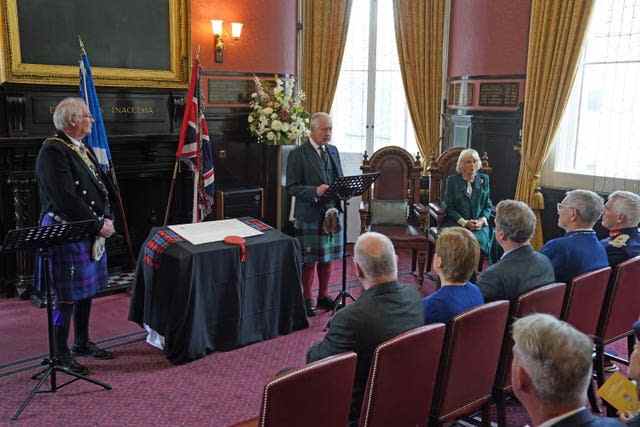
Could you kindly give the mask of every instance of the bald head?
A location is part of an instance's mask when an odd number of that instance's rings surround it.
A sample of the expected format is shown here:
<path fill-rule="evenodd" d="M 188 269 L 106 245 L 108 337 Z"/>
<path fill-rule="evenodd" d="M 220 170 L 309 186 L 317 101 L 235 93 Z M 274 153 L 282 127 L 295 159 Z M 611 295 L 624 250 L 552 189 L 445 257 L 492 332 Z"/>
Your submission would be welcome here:
<path fill-rule="evenodd" d="M 361 235 L 355 243 L 354 252 L 354 261 L 360 269 L 364 279 L 371 284 L 374 284 L 397 280 L 397 263 L 395 251 L 392 243 L 389 238 L 379 233 L 369 232 Z"/>

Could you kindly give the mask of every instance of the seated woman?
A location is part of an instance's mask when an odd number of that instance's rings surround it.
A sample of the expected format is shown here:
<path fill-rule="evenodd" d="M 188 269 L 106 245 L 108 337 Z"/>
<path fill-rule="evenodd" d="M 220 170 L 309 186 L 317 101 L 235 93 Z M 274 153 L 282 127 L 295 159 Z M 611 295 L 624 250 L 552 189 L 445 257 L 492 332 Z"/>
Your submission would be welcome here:
<path fill-rule="evenodd" d="M 481 160 L 476 150 L 466 149 L 460 153 L 456 166 L 457 174 L 447 178 L 444 200 L 447 215 L 444 226 L 458 225 L 471 231 L 477 239 L 484 254 L 490 257 L 493 239 L 493 231 L 488 221 L 492 214 L 493 206 L 490 197 L 489 176 L 478 172 L 481 166 Z"/>
<path fill-rule="evenodd" d="M 440 278 L 441 286 L 436 292 L 423 299 L 423 310 L 426 324 L 441 322 L 446 323 L 458 314 L 484 303 L 483 297 L 478 287 L 469 281 L 474 272 L 479 261 L 480 253 L 479 243 L 469 230 L 459 227 L 451 227 L 442 231 L 437 241 L 433 262 L 433 268 Z"/>

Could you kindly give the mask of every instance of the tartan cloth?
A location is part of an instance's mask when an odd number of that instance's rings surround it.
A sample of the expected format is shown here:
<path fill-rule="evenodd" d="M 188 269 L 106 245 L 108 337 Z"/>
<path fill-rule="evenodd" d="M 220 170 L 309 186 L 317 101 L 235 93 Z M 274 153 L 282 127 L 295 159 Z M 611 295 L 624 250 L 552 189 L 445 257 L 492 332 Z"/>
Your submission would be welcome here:
<path fill-rule="evenodd" d="M 147 241 L 144 250 L 144 263 L 155 270 L 160 267 L 160 257 L 168 247 L 170 245 L 178 241 L 182 241 L 185 240 L 169 229 L 161 229 L 152 238 Z"/>
<path fill-rule="evenodd" d="M 51 248 L 49 257 L 50 285 L 55 301 L 67 302 L 80 300 L 92 297 L 106 285 L 108 280 L 107 263 L 107 256 L 106 251 L 99 261 L 92 261 L 91 254 L 93 240 L 86 240 L 78 242 L 65 244 Z M 34 276 L 34 283 L 37 289 L 42 291 L 43 269 L 43 261 L 41 256 L 37 255 Z M 61 222 L 51 213 L 45 213 L 40 222 L 41 227 Z"/>
<path fill-rule="evenodd" d="M 320 225 L 315 222 L 305 222 L 297 220 L 295 225 L 296 229 L 296 236 L 301 243 L 303 255 L 303 264 L 310 264 L 318 262 L 325 263 L 341 258 L 344 246 L 343 241 L 342 231 L 331 234 L 322 234 L 320 230 Z M 338 218 L 341 225 L 340 230 L 343 225 L 340 215 Z"/>

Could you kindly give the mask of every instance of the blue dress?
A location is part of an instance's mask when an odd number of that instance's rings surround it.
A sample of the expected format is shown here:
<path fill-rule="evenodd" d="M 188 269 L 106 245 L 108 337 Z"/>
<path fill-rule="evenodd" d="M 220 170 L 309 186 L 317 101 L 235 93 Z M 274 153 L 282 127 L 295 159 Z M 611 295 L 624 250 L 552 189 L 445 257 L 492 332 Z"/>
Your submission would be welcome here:
<path fill-rule="evenodd" d="M 463 285 L 454 285 L 444 286 L 432 294 L 426 297 L 422 300 L 425 322 L 425 324 L 440 323 L 446 323 L 454 317 L 463 312 L 483 304 L 484 300 L 481 292 L 477 286 L 471 282 L 468 282 Z"/>

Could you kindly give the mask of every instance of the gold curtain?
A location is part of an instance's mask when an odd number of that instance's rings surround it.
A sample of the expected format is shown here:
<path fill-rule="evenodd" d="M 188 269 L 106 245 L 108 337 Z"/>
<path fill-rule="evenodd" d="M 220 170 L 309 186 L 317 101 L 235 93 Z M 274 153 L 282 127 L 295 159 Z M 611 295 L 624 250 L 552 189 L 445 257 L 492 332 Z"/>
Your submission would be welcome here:
<path fill-rule="evenodd" d="M 352 0 L 305 0 L 303 5 L 304 9 L 303 40 L 303 89 L 306 95 L 305 107 L 310 113 L 321 112 L 330 112 L 338 80 L 346 40 Z"/>
<path fill-rule="evenodd" d="M 445 5 L 445 0 L 394 0 L 394 11 L 396 38 L 400 65 L 408 106 L 414 127 L 418 146 L 427 166 L 432 155 L 437 155 L 439 150 L 442 86 L 443 36 Z"/>
<path fill-rule="evenodd" d="M 576 72 L 580 52 L 594 0 L 532 0 L 528 49 L 523 125 L 523 140 L 520 165 L 515 198 L 529 204 L 536 213 L 538 222 L 532 244 L 537 248 L 542 247 L 541 212 L 544 208 L 544 199 L 538 188 L 543 164 L 551 151 L 553 137 L 567 103 Z"/>

